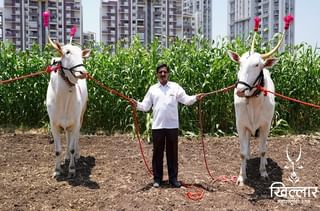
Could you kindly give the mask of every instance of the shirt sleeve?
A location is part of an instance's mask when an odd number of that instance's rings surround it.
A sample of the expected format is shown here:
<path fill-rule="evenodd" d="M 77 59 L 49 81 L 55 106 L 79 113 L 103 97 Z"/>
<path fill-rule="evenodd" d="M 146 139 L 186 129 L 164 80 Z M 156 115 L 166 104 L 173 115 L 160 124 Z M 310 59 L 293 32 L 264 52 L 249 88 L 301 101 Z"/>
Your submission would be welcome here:
<path fill-rule="evenodd" d="M 137 105 L 137 109 L 141 111 L 145 112 L 149 111 L 152 105 L 152 98 L 151 89 L 150 87 L 142 102 L 138 102 Z"/>
<path fill-rule="evenodd" d="M 196 96 L 194 95 L 190 96 L 186 94 L 185 90 L 179 85 L 178 84 L 177 97 L 177 101 L 181 103 L 186 105 L 190 105 L 194 104 L 197 100 L 196 101 Z"/>

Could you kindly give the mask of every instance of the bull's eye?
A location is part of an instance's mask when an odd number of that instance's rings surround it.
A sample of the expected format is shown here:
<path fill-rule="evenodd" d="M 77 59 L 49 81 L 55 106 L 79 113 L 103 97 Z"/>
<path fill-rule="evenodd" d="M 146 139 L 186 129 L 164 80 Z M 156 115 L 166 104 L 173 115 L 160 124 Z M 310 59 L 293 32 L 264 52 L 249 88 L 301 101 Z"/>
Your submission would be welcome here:
<path fill-rule="evenodd" d="M 66 53 L 66 54 L 70 54 L 70 53 L 69 49 Z"/>
<path fill-rule="evenodd" d="M 254 65 L 257 67 L 260 65 L 258 64 Z"/>

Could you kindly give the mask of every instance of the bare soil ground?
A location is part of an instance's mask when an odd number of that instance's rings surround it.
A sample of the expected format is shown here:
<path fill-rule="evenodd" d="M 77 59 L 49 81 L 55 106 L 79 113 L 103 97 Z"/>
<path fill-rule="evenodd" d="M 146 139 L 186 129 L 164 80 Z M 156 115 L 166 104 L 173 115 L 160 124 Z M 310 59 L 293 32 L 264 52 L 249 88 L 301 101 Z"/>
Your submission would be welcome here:
<path fill-rule="evenodd" d="M 274 137 L 269 140 L 267 153 L 268 161 L 267 169 L 271 181 L 264 181 L 259 178 L 258 141 L 253 139 L 251 143 L 251 158 L 248 162 L 247 170 L 248 174 L 248 181 L 245 186 L 239 187 L 231 182 L 217 182 L 213 183 L 206 170 L 204 162 L 201 142 L 196 139 L 179 138 L 179 180 L 186 184 L 193 185 L 178 189 L 172 188 L 167 184 L 158 189 L 152 187 L 152 180 L 145 166 L 140 153 L 138 141 L 127 135 L 101 136 L 81 136 L 80 140 L 81 152 L 81 157 L 76 166 L 76 178 L 71 180 L 66 177 L 67 172 L 58 179 L 52 178 L 54 167 L 54 146 L 49 135 L 24 133 L 25 134 L 4 133 L 0 135 L 0 210 L 320 210 L 320 192 L 316 193 L 318 197 L 286 198 L 271 197 L 269 188 L 273 181 L 282 181 L 286 186 L 303 187 L 316 187 L 320 191 L 319 185 L 320 181 L 320 134 L 306 136 L 302 135 L 298 136 Z M 205 143 L 207 152 L 207 160 L 211 174 L 215 177 L 221 175 L 238 176 L 240 164 L 239 153 L 239 143 L 236 137 L 219 138 L 205 137 Z M 289 145 L 289 154 L 292 159 L 296 160 L 299 150 L 299 144 L 301 144 L 302 156 L 299 164 L 304 169 L 295 169 L 300 180 L 294 184 L 289 181 L 288 177 L 292 170 L 283 168 L 289 165 L 286 153 L 286 146 Z M 144 142 L 143 146 L 148 165 L 151 166 L 152 145 Z M 187 193 L 200 193 L 204 193 L 202 198 L 196 201 L 187 197 Z M 68 167 L 63 165 L 66 172 Z"/>

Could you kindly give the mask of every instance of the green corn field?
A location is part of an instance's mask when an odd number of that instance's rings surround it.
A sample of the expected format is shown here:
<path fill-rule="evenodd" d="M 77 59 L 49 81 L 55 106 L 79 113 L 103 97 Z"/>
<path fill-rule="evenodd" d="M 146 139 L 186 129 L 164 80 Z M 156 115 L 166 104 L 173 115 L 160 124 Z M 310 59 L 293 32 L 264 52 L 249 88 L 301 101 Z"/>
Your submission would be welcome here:
<path fill-rule="evenodd" d="M 109 87 L 138 100 L 142 100 L 150 85 L 156 83 L 155 67 L 160 63 L 166 62 L 171 67 L 170 79 L 180 84 L 189 95 L 213 91 L 226 87 L 235 83 L 238 66 L 228 58 L 227 50 L 231 50 L 241 54 L 249 50 L 251 42 L 247 41 L 223 39 L 214 44 L 198 37 L 194 37 L 192 41 L 177 40 L 168 48 L 162 47 L 156 39 L 147 47 L 143 46 L 138 40 L 134 41 L 129 48 L 122 48 L 122 42 L 117 43 L 115 53 L 110 53 L 111 47 L 96 43 L 86 47 L 91 49 L 91 56 L 84 62 L 89 73 Z M 320 50 L 305 44 L 288 47 L 275 55 L 280 60 L 270 70 L 277 92 L 300 100 L 319 105 L 320 101 Z M 48 73 L 38 77 L 26 79 L 0 86 L 0 127 L 47 128 L 49 119 L 46 112 L 45 99 L 49 77 Z M 88 81 L 89 101 L 82 129 L 83 133 L 94 133 L 101 131 L 110 134 L 117 133 L 131 133 L 133 129 L 133 118 L 131 112 L 131 106 L 124 100 L 104 90 L 92 81 Z M 204 133 L 215 136 L 222 136 L 236 133 L 233 100 L 233 91 L 206 97 L 201 103 L 201 109 L 198 103 L 191 106 L 180 106 L 180 127 L 182 135 L 199 135 L 199 111 L 203 114 Z M 35 45 L 32 49 L 17 52 L 11 44 L 0 42 L 0 81 L 38 71 L 46 67 L 50 62 L 52 57 L 56 56 L 55 51 L 49 45 L 44 48 Z M 272 134 L 306 133 L 320 130 L 320 110 L 276 97 L 276 109 L 273 124 L 271 130 Z M 147 134 L 150 128 L 151 118 L 150 114 L 139 112 L 139 121 L 142 133 Z M 272 48 L 274 39 L 268 43 L 261 43 L 261 38 L 257 40 L 256 51 L 264 53 Z"/>

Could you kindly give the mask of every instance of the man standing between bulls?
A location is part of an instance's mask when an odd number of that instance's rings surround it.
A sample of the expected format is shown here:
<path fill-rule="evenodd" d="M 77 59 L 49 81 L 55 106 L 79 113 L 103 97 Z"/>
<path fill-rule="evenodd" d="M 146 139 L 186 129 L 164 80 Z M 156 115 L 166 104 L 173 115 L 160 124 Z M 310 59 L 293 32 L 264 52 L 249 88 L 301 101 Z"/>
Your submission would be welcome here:
<path fill-rule="evenodd" d="M 154 187 L 158 188 L 163 182 L 163 164 L 164 148 L 166 151 L 167 164 L 168 168 L 169 182 L 173 187 L 180 188 L 182 184 L 177 180 L 178 172 L 178 130 L 179 126 L 178 107 L 178 102 L 186 105 L 190 105 L 202 99 L 204 95 L 203 94 L 199 94 L 191 96 L 187 95 L 182 87 L 178 84 L 168 80 L 169 74 L 169 67 L 165 64 L 161 64 L 156 68 L 157 74 L 158 82 L 150 87 L 142 102 L 131 99 L 132 106 L 136 106 L 138 110 L 148 112 L 152 106 L 153 114 L 152 132 L 153 148 L 153 153 L 152 164 L 154 180 L 153 188 Z"/>

